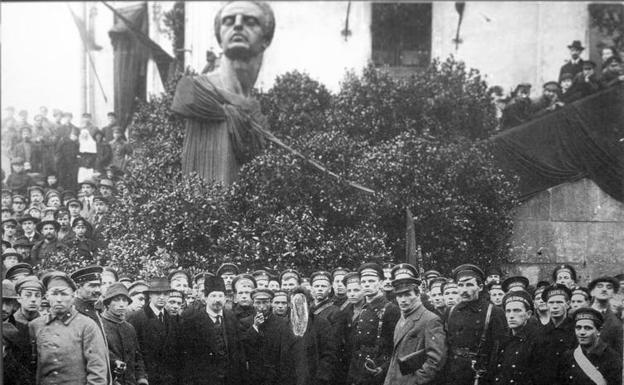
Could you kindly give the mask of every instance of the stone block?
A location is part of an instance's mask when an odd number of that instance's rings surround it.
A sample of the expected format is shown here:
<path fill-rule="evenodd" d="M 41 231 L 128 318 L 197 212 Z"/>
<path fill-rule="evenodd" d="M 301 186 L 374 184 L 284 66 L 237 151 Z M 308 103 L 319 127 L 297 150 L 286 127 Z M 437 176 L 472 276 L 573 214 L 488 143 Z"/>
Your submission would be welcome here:
<path fill-rule="evenodd" d="M 588 186 L 592 182 L 585 179 L 575 182 L 562 184 L 551 189 L 551 209 L 550 216 L 552 221 L 583 221 L 588 220 L 593 217 L 594 208 L 596 204 L 592 199 L 592 195 Z"/>
<path fill-rule="evenodd" d="M 556 258 L 555 263 L 584 263 L 585 257 L 587 251 L 588 237 L 588 228 L 592 224 L 585 222 L 553 222 L 554 232 L 554 240 L 553 244 Z"/>
<path fill-rule="evenodd" d="M 590 192 L 593 196 L 592 201 L 596 203 L 593 208 L 592 216 L 591 220 L 595 221 L 608 222 L 606 221 L 624 222 L 624 203 L 618 201 L 607 194 L 592 181 L 590 181 Z"/>
<path fill-rule="evenodd" d="M 511 257 L 510 262 L 521 263 L 542 263 L 555 262 L 555 255 L 553 247 L 554 237 L 553 227 L 551 222 L 547 221 L 530 221 L 522 220 L 514 222 L 514 227 L 512 239 Z"/>

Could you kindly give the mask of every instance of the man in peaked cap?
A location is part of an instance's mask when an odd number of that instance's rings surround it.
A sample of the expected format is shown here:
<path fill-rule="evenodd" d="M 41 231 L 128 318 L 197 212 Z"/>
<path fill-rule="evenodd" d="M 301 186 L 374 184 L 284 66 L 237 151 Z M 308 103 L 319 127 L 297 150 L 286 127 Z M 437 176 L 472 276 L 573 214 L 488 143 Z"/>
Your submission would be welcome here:
<path fill-rule="evenodd" d="M 358 318 L 353 323 L 351 334 L 351 340 L 347 343 L 352 346 L 352 353 L 348 376 L 350 383 L 383 384 L 392 352 L 394 330 L 400 315 L 400 311 L 397 305 L 387 300 L 382 292 L 382 284 L 384 277 L 383 269 L 377 263 L 364 263 L 357 270 L 360 276 L 360 281 L 365 300 L 362 310 Z"/>
<path fill-rule="evenodd" d="M 345 303 L 347 303 L 346 288 L 343 282 L 343 278 L 350 270 L 341 267 L 337 267 L 332 272 L 332 283 L 333 295 L 332 300 L 335 305 L 342 309 L 343 309 L 343 305 L 346 307 Z"/>
<path fill-rule="evenodd" d="M 436 378 L 446 358 L 447 351 L 445 343 L 444 325 L 439 317 L 425 308 L 420 301 L 420 281 L 417 277 L 417 271 L 415 267 L 409 264 L 399 264 L 392 269 L 392 284 L 401 315 L 394 332 L 393 351 L 384 385 L 423 383 L 432 383 Z"/>
<path fill-rule="evenodd" d="M 184 367 L 181 373 L 182 382 L 190 384 L 202 384 L 206 383 L 223 384 L 240 384 L 244 375 L 244 364 L 239 326 L 236 316 L 230 311 L 225 308 L 226 297 L 225 296 L 226 288 L 224 280 L 219 276 L 207 275 L 205 281 L 204 297 L 207 305 L 203 308 L 194 308 L 184 313 L 181 332 L 182 361 Z"/>
<path fill-rule="evenodd" d="M 288 319 L 274 315 L 271 310 L 271 302 L 274 296 L 271 290 L 264 288 L 253 289 L 252 295 L 254 314 L 241 320 L 242 330 L 242 344 L 248 367 L 248 384 L 277 384 L 294 385 L 297 379 L 295 370 L 296 360 L 300 357 L 294 352 L 296 340 Z"/>
<path fill-rule="evenodd" d="M 234 289 L 234 304 L 232 310 L 237 319 L 241 320 L 250 316 L 254 313 L 253 302 L 251 296 L 252 291 L 256 288 L 256 280 L 251 274 L 239 274 L 234 279 L 232 285 Z"/>
<path fill-rule="evenodd" d="M 465 264 L 455 268 L 452 273 L 453 279 L 458 285 L 460 302 L 452 308 L 448 309 L 445 315 L 447 326 L 447 344 L 449 349 L 448 360 L 444 370 L 447 384 L 466 385 L 473 384 L 476 377 L 481 378 L 485 377 L 488 366 L 506 330 L 506 324 L 504 312 L 499 308 L 490 303 L 482 294 L 485 279 L 483 271 L 475 265 Z M 482 343 L 481 336 L 485 333 L 486 337 Z"/>
<path fill-rule="evenodd" d="M 90 222 L 84 218 L 79 217 L 73 220 L 71 225 L 73 233 L 64 239 L 63 243 L 67 245 L 70 250 L 76 250 L 81 255 L 90 255 L 95 256 L 98 250 L 96 242 L 91 238 L 93 233 L 93 228 Z"/>
<path fill-rule="evenodd" d="M 332 278 L 331 273 L 324 271 L 316 271 L 310 275 L 313 301 L 309 309 L 313 314 L 313 318 L 319 318 L 328 321 L 331 328 L 330 332 L 335 343 L 339 346 L 344 340 L 343 329 L 341 325 L 342 320 L 340 308 L 335 305 L 331 297 L 332 287 Z"/>
<path fill-rule="evenodd" d="M 574 311 L 580 308 L 587 307 L 591 307 L 591 295 L 589 289 L 584 287 L 578 287 L 572 290 L 569 313 L 572 315 Z"/>
<path fill-rule="evenodd" d="M 540 342 L 538 326 L 530 321 L 533 307 L 533 299 L 529 293 L 523 290 L 508 292 L 503 299 L 503 305 L 509 329 L 506 336 L 502 341 L 496 360 L 496 365 L 489 376 L 491 383 L 510 384 L 522 384 L 533 385 L 540 384 L 539 373 L 533 370 L 538 363 L 536 360 Z"/>
<path fill-rule="evenodd" d="M 439 277 L 431 279 L 428 293 L 428 299 L 434 308 L 433 312 L 442 318 L 445 310 L 445 306 L 441 289 L 442 284 L 446 283 L 447 279 L 443 277 Z"/>
<path fill-rule="evenodd" d="M 186 270 L 182 269 L 175 269 L 169 273 L 168 277 L 170 285 L 171 285 L 171 289 L 180 291 L 185 293 L 189 290 L 191 278 L 189 274 Z"/>
<path fill-rule="evenodd" d="M 571 290 L 565 285 L 557 283 L 550 286 L 546 287 L 542 293 L 542 300 L 548 305 L 550 317 L 550 322 L 540 328 L 542 346 L 538 354 L 538 364 L 535 369 L 541 374 L 542 383 L 555 383 L 557 375 L 557 369 L 564 352 L 569 349 L 573 348 L 576 342 L 574 335 L 574 323 L 568 316 L 568 311 L 571 294 Z"/>
<path fill-rule="evenodd" d="M 175 322 L 173 318 L 165 309 L 167 299 L 172 290 L 167 277 L 157 277 L 151 279 L 145 292 L 148 297 L 148 301 L 143 308 L 128 315 L 128 322 L 133 325 L 136 331 L 140 349 L 143 354 L 148 379 L 150 384 L 165 385 L 173 383 L 179 378 L 180 367 L 178 357 L 179 324 Z"/>
<path fill-rule="evenodd" d="M 27 263 L 19 263 L 14 265 L 7 270 L 5 275 L 5 279 L 11 281 L 14 285 L 18 279 L 25 276 L 34 275 L 34 273 L 31 265 Z"/>
<path fill-rule="evenodd" d="M 11 244 L 17 239 L 18 235 L 18 221 L 14 218 L 10 218 L 2 221 L 2 225 L 3 235 L 2 239 L 11 243 Z"/>
<path fill-rule="evenodd" d="M 449 280 L 441 285 L 441 289 L 446 309 L 456 305 L 459 301 L 459 290 L 457 284 L 452 280 Z"/>
<path fill-rule="evenodd" d="M 572 266 L 568 264 L 563 264 L 555 267 L 553 271 L 552 276 L 553 283 L 563 284 L 572 290 L 577 286 L 576 282 L 577 278 L 576 270 Z"/>
<path fill-rule="evenodd" d="M 144 361 L 139 348 L 136 332 L 133 326 L 126 321 L 126 316 L 129 309 L 129 305 L 132 301 L 130 297 L 127 289 L 123 284 L 118 282 L 110 285 L 103 298 L 103 303 L 105 309 L 102 315 L 102 320 L 107 340 L 110 359 L 112 364 L 114 381 L 124 384 L 130 383 L 135 384 L 144 385 L 148 384 Z M 122 364 L 125 364 L 125 370 L 121 370 Z"/>
<path fill-rule="evenodd" d="M 281 290 L 292 291 L 301 284 L 301 276 L 296 270 L 292 269 L 285 269 L 280 275 Z"/>
<path fill-rule="evenodd" d="M 78 270 L 71 274 L 70 277 L 76 284 L 77 288 L 75 294 L 76 298 L 74 302 L 74 305 L 77 311 L 95 321 L 98 325 L 103 333 L 104 333 L 100 315 L 96 309 L 95 305 L 101 295 L 101 276 L 104 269 L 100 266 L 90 266 Z"/>
<path fill-rule="evenodd" d="M 562 356 L 557 378 L 557 383 L 566 384 L 622 384 L 622 356 L 608 347 L 600 337 L 604 327 L 602 314 L 597 310 L 590 308 L 581 308 L 574 314 L 575 336 L 578 346 L 567 351 Z"/>
<path fill-rule="evenodd" d="M 490 282 L 486 287 L 487 292 L 489 299 L 492 304 L 501 308 L 503 307 L 503 299 L 505 292 L 502 284 L 495 282 Z"/>
<path fill-rule="evenodd" d="M 216 276 L 222 278 L 225 284 L 226 306 L 230 311 L 233 306 L 234 294 L 232 284 L 234 277 L 239 274 L 239 269 L 234 263 L 224 263 L 217 269 Z"/>
<path fill-rule="evenodd" d="M 582 71 L 583 59 L 579 58 L 584 48 L 579 40 L 574 40 L 571 44 L 567 46 L 570 52 L 570 59 L 560 68 L 559 81 L 564 73 L 569 73 L 574 76 Z"/>
<path fill-rule="evenodd" d="M 253 272 L 252 273 L 253 279 L 254 277 L 256 287 L 261 288 L 267 288 L 270 279 L 270 275 L 269 274 L 266 270 L 261 269 Z"/>
<path fill-rule="evenodd" d="M 32 350 L 30 342 L 28 323 L 32 321 L 40 316 L 39 310 L 44 292 L 44 287 L 37 277 L 32 275 L 19 278 L 15 284 L 15 290 L 17 294 L 17 300 L 19 304 L 19 308 L 13 315 L 18 333 L 19 340 L 16 346 L 15 352 L 20 361 L 26 363 L 32 359 Z M 27 374 L 34 383 L 35 374 L 34 371 L 27 369 Z"/>
<path fill-rule="evenodd" d="M 272 292 L 274 295 L 272 299 L 271 306 L 273 314 L 280 317 L 289 317 L 289 293 L 284 290 L 279 289 Z"/>
<path fill-rule="evenodd" d="M 623 328 L 622 321 L 615 315 L 611 309 L 610 302 L 613 298 L 615 293 L 619 290 L 619 281 L 612 277 L 608 276 L 601 276 L 591 281 L 588 287 L 592 298 L 592 303 L 591 307 L 601 313 L 603 317 L 603 325 L 600 332 L 600 339 L 604 342 L 622 357 Z"/>

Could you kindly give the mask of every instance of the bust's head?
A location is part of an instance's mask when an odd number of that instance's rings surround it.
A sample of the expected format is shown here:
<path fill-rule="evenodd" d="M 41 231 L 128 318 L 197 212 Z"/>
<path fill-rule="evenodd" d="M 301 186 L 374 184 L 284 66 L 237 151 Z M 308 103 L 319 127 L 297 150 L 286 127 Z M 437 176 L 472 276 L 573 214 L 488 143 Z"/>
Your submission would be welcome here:
<path fill-rule="evenodd" d="M 262 53 L 270 44 L 273 38 L 275 29 L 275 21 L 274 14 L 270 6 L 266 2 L 248 1 L 234 1 L 226 4 L 217 14 L 214 21 L 214 28 L 216 39 L 227 57 L 235 59 L 243 59 L 256 56 Z"/>

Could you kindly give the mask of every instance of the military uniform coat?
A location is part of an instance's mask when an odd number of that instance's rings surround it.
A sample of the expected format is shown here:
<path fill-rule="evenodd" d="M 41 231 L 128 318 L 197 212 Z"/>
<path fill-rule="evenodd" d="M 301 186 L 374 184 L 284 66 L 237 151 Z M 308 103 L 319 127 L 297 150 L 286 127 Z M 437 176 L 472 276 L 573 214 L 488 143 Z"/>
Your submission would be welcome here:
<path fill-rule="evenodd" d="M 446 315 L 447 320 L 445 325 L 447 334 L 448 358 L 444 371 L 447 385 L 473 385 L 474 373 L 471 364 L 475 354 L 479 353 L 478 364 L 480 368 L 490 371 L 499 348 L 501 339 L 506 333 L 506 319 L 504 313 L 500 308 L 493 306 L 490 321 L 486 335 L 486 339 L 479 352 L 477 352 L 483 330 L 489 302 L 486 298 L 482 297 L 474 301 L 462 302 L 449 309 Z"/>
<path fill-rule="evenodd" d="M 52 315 L 38 318 L 29 323 L 30 334 L 35 344 L 37 355 L 37 384 L 41 385 L 54 384 L 73 384 L 106 385 L 108 380 L 107 359 L 108 353 L 104 339 L 97 325 L 89 318 L 79 313 L 75 309 L 71 309 L 61 320 Z"/>
<path fill-rule="evenodd" d="M 438 373 L 444 365 L 446 359 L 447 351 L 445 340 L 444 326 L 440 318 L 421 304 L 407 316 L 402 316 L 396 326 L 394 333 L 394 343 L 391 361 L 385 380 L 384 385 L 403 385 L 430 384 L 434 383 Z M 411 360 L 405 360 L 406 365 L 413 366 L 409 370 L 402 373 L 399 363 L 399 358 L 403 359 L 410 354 L 423 350 L 422 355 L 418 355 Z"/>
<path fill-rule="evenodd" d="M 534 368 L 539 364 L 537 354 L 540 348 L 540 344 L 538 326 L 533 323 L 527 323 L 523 328 L 519 328 L 514 335 L 510 329 L 507 335 L 501 340 L 501 347 L 497 355 L 496 365 L 488 377 L 493 385 L 512 384 L 521 384 L 530 385 L 541 384 L 540 375 Z"/>
<path fill-rule="evenodd" d="M 292 385 L 296 383 L 296 376 L 294 368 L 296 358 L 294 354 L 296 341 L 287 319 L 270 314 L 256 332 L 254 327 L 250 326 L 243 332 L 242 339 L 244 350 L 249 372 L 247 383 L 255 385 Z M 244 325 L 253 325 L 254 314 L 240 321 Z"/>
<path fill-rule="evenodd" d="M 244 353 L 238 326 L 238 321 L 232 312 L 224 310 L 222 325 L 224 331 L 225 347 L 224 352 L 220 352 L 216 342 L 215 334 L 217 330 L 205 307 L 189 309 L 182 314 L 182 319 L 180 336 L 182 353 L 182 363 L 184 367 L 181 374 L 183 384 L 208 385 L 213 384 L 215 373 L 223 368 L 225 376 L 223 383 L 230 385 L 240 385 L 246 376 Z"/>
<path fill-rule="evenodd" d="M 540 338 L 542 342 L 542 346 L 538 351 L 538 363 L 535 369 L 540 375 L 541 383 L 545 385 L 554 383 L 557 373 L 557 368 L 563 356 L 566 351 L 575 347 L 577 343 L 574 330 L 574 321 L 567 316 L 560 325 L 555 326 L 552 319 L 548 324 L 539 328 Z"/>
<path fill-rule="evenodd" d="M 354 322 L 350 337 L 351 341 L 352 354 L 348 373 L 349 381 L 356 384 L 383 384 L 393 349 L 393 337 L 395 327 L 400 317 L 400 311 L 397 305 L 388 301 L 383 294 L 378 294 L 373 300 L 364 303 L 362 310 L 358 317 Z M 376 375 L 371 374 L 364 366 L 367 357 L 373 359 L 377 367 L 382 367 L 382 372 Z"/>
<path fill-rule="evenodd" d="M 169 385 L 177 383 L 179 367 L 178 325 L 165 310 L 162 324 L 149 306 L 149 301 L 147 301 L 143 309 L 129 314 L 128 318 L 128 322 L 133 325 L 136 331 L 139 344 L 143 357 L 150 385 Z"/>
<path fill-rule="evenodd" d="M 603 342 L 599 340 L 598 344 L 584 353 L 589 360 L 603 376 L 607 385 L 622 385 L 622 358 L 614 351 Z M 574 350 L 572 349 L 565 352 L 559 365 L 558 375 L 556 385 L 596 385 L 584 372 L 579 366 L 574 357 Z"/>

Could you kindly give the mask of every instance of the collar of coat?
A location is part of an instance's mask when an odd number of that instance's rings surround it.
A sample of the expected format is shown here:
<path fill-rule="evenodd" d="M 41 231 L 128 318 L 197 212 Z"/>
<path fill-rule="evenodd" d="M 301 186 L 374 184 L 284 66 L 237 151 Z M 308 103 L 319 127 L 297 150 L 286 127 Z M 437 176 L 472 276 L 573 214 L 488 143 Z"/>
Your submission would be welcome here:
<path fill-rule="evenodd" d="M 483 302 L 480 297 L 478 299 L 470 301 L 463 301 L 459 303 L 456 305 L 456 309 L 459 310 L 466 309 L 476 313 L 480 311 L 482 307 L 482 302 Z"/>
<path fill-rule="evenodd" d="M 588 349 L 583 349 L 583 351 L 588 357 L 591 356 L 599 357 L 602 356 L 607 348 L 607 345 L 599 338 L 598 337 L 596 344 L 591 347 Z"/>
<path fill-rule="evenodd" d="M 380 292 L 371 300 L 369 301 L 367 297 L 362 307 L 364 308 L 368 307 L 373 308 L 382 307 L 386 300 L 384 294 Z"/>
<path fill-rule="evenodd" d="M 50 313 L 47 320 L 46 324 L 48 325 L 57 319 L 61 321 L 64 325 L 68 325 L 76 316 L 78 313 L 77 311 L 73 306 L 69 311 L 60 316 L 55 315 L 57 314 Z"/>

